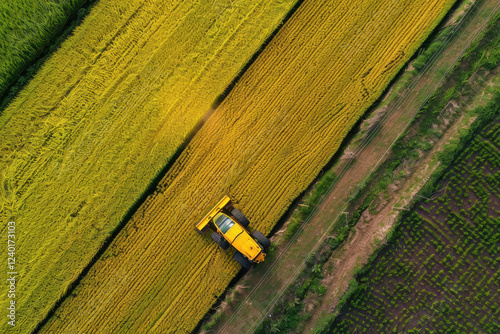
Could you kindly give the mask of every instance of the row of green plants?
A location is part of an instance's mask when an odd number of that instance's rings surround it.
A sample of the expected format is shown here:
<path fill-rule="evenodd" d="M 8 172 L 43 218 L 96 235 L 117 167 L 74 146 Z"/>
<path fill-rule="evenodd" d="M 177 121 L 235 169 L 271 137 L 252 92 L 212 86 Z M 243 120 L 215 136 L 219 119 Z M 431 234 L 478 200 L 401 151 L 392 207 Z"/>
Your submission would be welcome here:
<path fill-rule="evenodd" d="M 438 197 L 422 201 L 411 213 L 405 216 L 401 223 L 394 231 L 386 247 L 373 256 L 370 263 L 357 273 L 356 280 L 351 286 L 349 295 L 338 307 L 338 313 L 334 321 L 324 333 L 369 332 L 479 332 L 496 333 L 500 329 L 497 321 L 498 297 L 498 248 L 500 241 L 498 230 L 498 220 L 500 191 L 498 187 L 491 188 L 490 180 L 499 183 L 499 146 L 492 144 L 486 133 L 498 133 L 500 126 L 500 117 L 474 138 L 437 185 Z M 456 198 L 458 188 L 467 194 Z"/>
<path fill-rule="evenodd" d="M 297 231 L 314 210 L 317 205 L 319 205 L 322 198 L 329 189 L 332 184 L 338 179 L 334 172 L 330 169 L 322 176 L 310 191 L 310 192 L 306 194 L 304 198 L 292 215 L 288 226 L 284 234 L 284 238 L 287 242 L 295 235 Z"/>
<path fill-rule="evenodd" d="M 322 272 L 323 269 L 321 264 L 317 263 L 312 266 L 312 261 L 308 263 L 308 269 L 296 280 L 302 282 L 292 285 L 286 292 L 284 297 L 274 307 L 272 315 L 264 319 L 255 332 L 257 334 L 280 333 L 288 333 L 292 331 L 300 333 L 304 328 L 304 321 L 309 319 L 311 315 L 308 311 L 309 308 L 312 308 L 320 302 L 326 291 L 326 287 L 320 282 L 323 277 Z"/>

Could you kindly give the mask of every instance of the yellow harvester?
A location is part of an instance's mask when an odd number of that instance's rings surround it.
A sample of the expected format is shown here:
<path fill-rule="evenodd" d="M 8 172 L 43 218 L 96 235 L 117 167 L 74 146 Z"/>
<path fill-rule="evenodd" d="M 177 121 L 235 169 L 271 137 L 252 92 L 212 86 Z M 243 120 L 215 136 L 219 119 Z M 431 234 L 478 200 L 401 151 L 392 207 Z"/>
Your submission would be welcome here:
<path fill-rule="evenodd" d="M 247 229 L 249 222 L 247 218 L 238 210 L 234 208 L 231 200 L 228 196 L 224 196 L 219 202 L 199 223 L 195 224 L 195 230 L 202 234 L 210 226 L 216 230 L 212 234 L 212 238 L 224 251 L 231 245 L 237 250 L 234 256 L 235 260 L 239 263 L 246 269 L 250 269 L 253 263 L 259 263 L 264 261 L 265 255 L 264 251 L 268 249 L 271 243 L 260 231 L 254 231 L 251 235 Z"/>

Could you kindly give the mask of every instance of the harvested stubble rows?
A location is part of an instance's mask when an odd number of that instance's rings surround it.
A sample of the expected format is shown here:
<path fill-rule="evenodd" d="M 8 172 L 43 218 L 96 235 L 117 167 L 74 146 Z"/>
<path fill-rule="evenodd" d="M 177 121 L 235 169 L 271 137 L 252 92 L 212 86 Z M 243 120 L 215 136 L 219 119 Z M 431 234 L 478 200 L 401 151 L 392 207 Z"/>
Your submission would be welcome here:
<path fill-rule="evenodd" d="M 247 0 L 236 3 L 218 1 L 213 3 L 188 1 L 116 1 L 102 0 L 93 9 L 84 22 L 46 63 L 37 75 L 0 118 L 0 152 L 1 190 L 0 211 L 3 223 L 13 219 L 18 226 L 17 243 L 20 280 L 17 287 L 22 293 L 18 296 L 17 305 L 20 325 L 13 330 L 29 331 L 42 319 L 91 260 L 103 243 L 158 172 L 165 166 L 182 144 L 189 133 L 291 9 L 296 1 Z M 1 317 L 1 328 L 5 328 L 7 317 Z M 2 309 L 8 300 L 4 298 L 0 303 Z"/>
<path fill-rule="evenodd" d="M 22 1 L 4 1 L 0 2 L 0 46 L 0 97 L 4 94 L 9 86 L 33 59 L 39 55 L 42 50 L 46 47 L 52 37 L 63 28 L 69 17 L 83 5 L 87 1 L 83 0 L 66 0 L 60 1 L 52 0 L 48 0 L 41 2 L 38 0 L 24 0 Z"/>
<path fill-rule="evenodd" d="M 313 179 L 338 148 L 342 140 L 359 117 L 382 92 L 389 82 L 436 25 L 454 2 L 445 0 L 344 1 L 335 2 L 305 1 L 236 85 L 234 89 L 196 135 L 160 183 L 156 192 L 147 199 L 74 291 L 42 330 L 43 333 L 80 331 L 85 333 L 114 332 L 166 333 L 191 331 L 240 268 L 230 255 L 220 250 L 208 235 L 202 238 L 193 230 L 193 224 L 227 192 L 240 203 L 236 204 L 250 219 L 252 228 L 268 232 L 293 200 Z"/>

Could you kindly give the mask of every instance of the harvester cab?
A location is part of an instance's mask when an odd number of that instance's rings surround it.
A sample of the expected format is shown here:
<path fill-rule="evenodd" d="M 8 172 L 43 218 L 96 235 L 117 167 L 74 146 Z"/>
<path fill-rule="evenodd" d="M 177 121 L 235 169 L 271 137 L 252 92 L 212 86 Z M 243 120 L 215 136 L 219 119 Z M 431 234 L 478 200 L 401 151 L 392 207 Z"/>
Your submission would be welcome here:
<path fill-rule="evenodd" d="M 271 244 L 270 240 L 258 231 L 254 231 L 251 235 L 248 229 L 249 221 L 238 209 L 234 208 L 233 203 L 228 196 L 224 196 L 215 207 L 211 209 L 203 219 L 199 223 L 195 224 L 195 230 L 201 234 L 211 227 L 213 230 L 211 237 L 223 250 L 227 250 L 230 244 L 237 250 L 234 256 L 235 260 L 239 263 L 246 269 L 250 269 L 253 263 L 259 263 L 265 260 L 265 253 Z"/>

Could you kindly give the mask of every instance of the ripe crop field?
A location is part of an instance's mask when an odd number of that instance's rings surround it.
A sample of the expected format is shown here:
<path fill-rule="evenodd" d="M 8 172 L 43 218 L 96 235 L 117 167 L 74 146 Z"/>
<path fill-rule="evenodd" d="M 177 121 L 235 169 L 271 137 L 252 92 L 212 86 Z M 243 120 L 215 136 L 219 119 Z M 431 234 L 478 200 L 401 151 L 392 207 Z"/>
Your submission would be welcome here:
<path fill-rule="evenodd" d="M 50 40 L 54 34 L 61 30 L 71 14 L 72 14 L 86 2 L 86 0 L 69 0 L 57 1 L 51 0 L 42 2 L 31 0 L 29 1 L 4 1 L 0 2 L 0 39 L 6 43 L 0 43 L 0 96 L 2 96 L 13 81 L 24 69 L 30 61 L 40 53 Z"/>
<path fill-rule="evenodd" d="M 103 255 L 42 329 L 41 333 L 78 331 L 85 332 L 190 332 L 240 269 L 230 255 L 218 249 L 209 236 L 201 237 L 194 231 L 193 224 L 226 193 L 237 201 L 236 206 L 251 219 L 250 227 L 268 233 L 293 200 L 305 189 L 335 152 L 350 129 L 367 108 L 377 99 L 393 77 L 437 24 L 454 2 L 445 0 L 425 1 L 381 1 L 367 0 L 354 2 L 345 0 L 337 2 L 304 1 L 238 82 L 233 90 L 198 132 L 160 183 L 155 193 L 148 197 Z"/>
<path fill-rule="evenodd" d="M 32 328 L 47 314 L 55 302 L 78 276 L 157 174 L 168 163 L 203 116 L 294 5 L 295 1 L 268 0 L 231 2 L 159 1 L 150 2 L 101 0 L 97 3 L 85 20 L 44 65 L 30 83 L 9 106 L 0 118 L 0 179 L 2 186 L 0 194 L 0 212 L 3 222 L 15 221 L 17 225 L 17 258 L 21 279 L 16 287 L 22 292 L 17 299 L 18 314 L 25 328 Z M 6 326 L 6 317 L 2 317 L 1 326 Z M 2 307 L 7 300 L 0 301 Z"/>
<path fill-rule="evenodd" d="M 449 333 L 453 332 L 468 333 L 476 332 L 498 333 L 498 309 L 500 296 L 498 288 L 499 274 L 498 256 L 500 243 L 499 225 L 500 209 L 500 135 L 500 118 L 482 131 L 457 159 L 453 167 L 444 177 L 437 195 L 430 200 L 420 204 L 412 213 L 405 217 L 395 233 L 392 244 L 380 252 L 364 274 L 360 276 L 357 289 L 330 328 L 330 333 L 373 332 L 430 332 Z"/>

